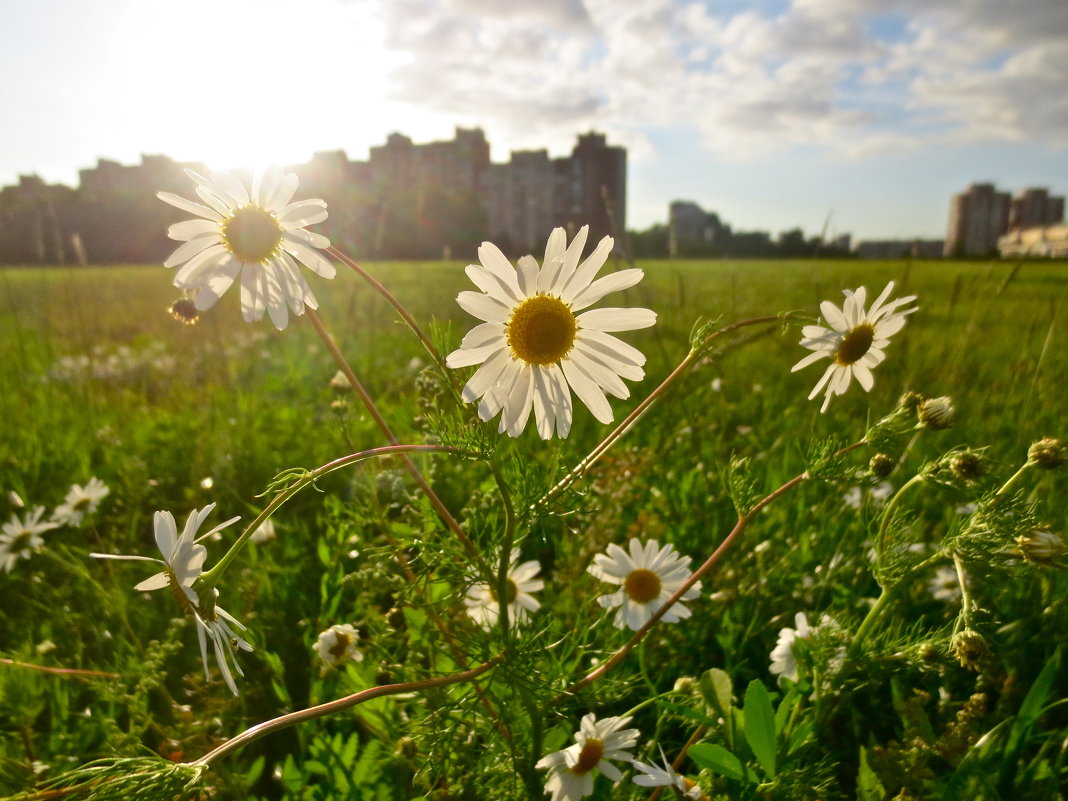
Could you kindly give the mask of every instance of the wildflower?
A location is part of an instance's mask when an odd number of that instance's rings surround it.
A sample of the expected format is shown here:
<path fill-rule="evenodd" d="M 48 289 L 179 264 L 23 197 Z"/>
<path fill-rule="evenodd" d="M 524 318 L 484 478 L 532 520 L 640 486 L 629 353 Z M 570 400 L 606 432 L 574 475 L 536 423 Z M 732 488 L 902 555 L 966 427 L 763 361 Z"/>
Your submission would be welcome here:
<path fill-rule="evenodd" d="M 917 408 L 917 415 L 921 426 L 931 429 L 944 429 L 952 426 L 955 419 L 955 408 L 951 398 L 944 396 L 929 398 L 922 401 Z"/>
<path fill-rule="evenodd" d="M 592 793 L 594 776 L 598 771 L 617 783 L 622 777 L 620 770 L 608 760 L 612 759 L 633 761 L 628 751 L 636 744 L 639 733 L 636 729 L 624 729 L 632 717 L 609 717 L 597 722 L 595 713 L 588 713 L 581 721 L 579 731 L 575 733 L 575 743 L 565 749 L 548 754 L 536 763 L 535 768 L 549 770 L 544 792 L 552 794 L 551 801 L 574 801 Z"/>
<path fill-rule="evenodd" d="M 319 634 L 315 647 L 316 651 L 326 667 L 331 668 L 339 668 L 351 661 L 363 661 L 363 654 L 356 648 L 359 637 L 358 632 L 351 624 L 341 624 L 333 626 Z"/>
<path fill-rule="evenodd" d="M 1028 450 L 1028 460 L 1034 463 L 1039 467 L 1045 469 L 1055 469 L 1060 467 L 1066 462 L 1066 455 L 1065 448 L 1061 440 L 1054 438 L 1047 437 L 1032 443 Z"/>
<path fill-rule="evenodd" d="M 167 511 L 157 511 L 154 515 L 154 533 L 156 542 L 164 558 L 160 559 L 136 555 L 122 555 L 91 553 L 91 557 L 108 559 L 150 561 L 163 565 L 164 569 L 137 584 L 134 589 L 140 591 L 151 591 L 170 585 L 179 604 L 195 618 L 205 677 L 210 678 L 206 640 L 211 639 L 214 653 L 223 677 L 228 687 L 234 694 L 238 694 L 229 663 L 233 661 L 233 667 L 239 675 L 244 675 L 235 659 L 234 646 L 249 652 L 253 648 L 231 628 L 231 623 L 242 631 L 246 628 L 216 603 L 218 592 L 212 587 L 210 597 L 201 598 L 193 586 L 202 573 L 208 549 L 199 542 L 210 537 L 237 521 L 238 517 L 231 518 L 198 538 L 195 534 L 215 506 L 213 502 L 201 510 L 192 510 L 179 537 L 173 515 Z"/>
<path fill-rule="evenodd" d="M 698 785 L 675 771 L 669 763 L 661 748 L 660 753 L 663 765 L 649 765 L 636 760 L 632 761 L 634 768 L 642 772 L 642 775 L 635 776 L 633 780 L 635 784 L 645 787 L 675 787 L 683 797 L 698 800 L 706 797 Z"/>
<path fill-rule="evenodd" d="M 815 626 L 810 626 L 804 613 L 800 612 L 795 615 L 795 628 L 785 627 L 779 632 L 776 644 L 770 655 L 771 662 L 769 670 L 771 674 L 780 676 L 780 681 L 785 678 L 796 682 L 798 679 L 797 640 L 809 640 L 815 636 L 822 627 L 836 625 L 835 621 L 827 615 L 822 616 L 820 623 Z"/>
<path fill-rule="evenodd" d="M 40 535 L 61 525 L 53 520 L 40 522 L 46 507 L 37 506 L 22 517 L 14 513 L 10 520 L 2 525 L 2 533 L 0 533 L 0 570 L 9 573 L 19 558 L 29 558 L 34 551 L 40 549 L 44 541 Z"/>
<path fill-rule="evenodd" d="M 949 602 L 954 602 L 960 599 L 962 595 L 962 591 L 956 569 L 948 566 L 942 566 L 937 569 L 933 578 L 929 580 L 928 587 L 934 599 Z"/>
<path fill-rule="evenodd" d="M 255 544 L 263 544 L 274 540 L 277 536 L 275 522 L 269 518 L 261 524 L 249 537 L 250 541 Z"/>
<path fill-rule="evenodd" d="M 631 538 L 628 545 L 629 553 L 615 543 L 608 546 L 607 554 L 597 554 L 587 571 L 600 580 L 622 586 L 622 590 L 598 598 L 598 604 L 607 610 L 619 606 L 613 624 L 619 628 L 628 627 L 635 631 L 641 628 L 651 617 L 683 584 L 690 576 L 690 557 L 678 554 L 670 544 L 660 547 L 658 540 L 649 540 L 643 547 L 637 538 Z M 697 582 L 663 615 L 662 620 L 669 623 L 690 617 L 691 613 L 680 601 L 696 599 L 699 595 L 701 584 Z"/>
<path fill-rule="evenodd" d="M 808 398 L 813 399 L 821 390 L 826 390 L 821 412 L 825 412 L 833 395 L 843 395 L 854 376 L 866 392 L 873 387 L 872 369 L 885 359 L 884 349 L 889 342 L 889 338 L 904 326 L 907 315 L 916 311 L 917 307 L 906 309 L 900 308 L 914 300 L 916 296 L 909 296 L 885 303 L 895 283 L 890 282 L 869 309 L 865 311 L 866 287 L 860 287 L 856 291 L 844 290 L 846 299 L 841 310 L 829 301 L 821 302 L 821 311 L 830 328 L 816 325 L 804 326 L 800 345 L 814 351 L 793 366 L 792 371 L 797 371 L 823 358 L 830 358 L 832 361 Z"/>
<path fill-rule="evenodd" d="M 1044 529 L 1035 529 L 1028 534 L 1016 537 L 1015 542 L 1023 558 L 1033 563 L 1047 565 L 1053 563 L 1068 552 L 1068 548 L 1062 538 L 1052 531 Z"/>
<path fill-rule="evenodd" d="M 968 670 L 979 671 L 990 655 L 989 648 L 984 637 L 973 629 L 967 628 L 953 635 L 950 644 L 950 651 L 962 667 Z"/>
<path fill-rule="evenodd" d="M 352 385 L 344 372 L 340 368 L 329 381 L 329 388 L 335 393 L 340 395 L 350 393 L 353 391 Z"/>
<path fill-rule="evenodd" d="M 544 583 L 540 578 L 535 578 L 540 570 L 540 564 L 533 560 L 518 564 L 519 552 L 514 550 L 511 555 L 510 563 L 507 575 L 505 603 L 509 613 L 509 621 L 518 624 L 525 622 L 531 614 L 539 609 L 541 605 L 531 594 L 543 589 Z M 486 583 L 476 583 L 470 587 L 464 600 L 468 615 L 484 629 L 490 629 L 497 623 L 500 606 L 500 601 L 496 588 Z"/>
<path fill-rule="evenodd" d="M 190 169 L 185 172 L 197 185 L 196 193 L 206 206 L 166 192 L 157 193 L 160 199 L 200 218 L 173 224 L 168 231 L 170 238 L 184 243 L 163 264 L 168 268 L 182 265 L 173 280 L 176 287 L 192 292 L 196 310 L 209 310 L 240 275 L 242 314 L 248 323 L 262 319 L 265 309 L 279 331 L 288 325 L 287 302 L 294 315 L 302 315 L 306 306 L 315 309 L 319 304 L 298 268 L 298 261 L 323 278 L 333 278 L 337 270 L 317 249 L 329 247 L 329 239 L 303 227 L 326 220 L 326 202 L 316 199 L 289 203 L 299 183 L 296 175 L 274 167 L 254 178 L 250 193 L 239 179 L 227 173 L 214 173 L 210 181 Z"/>
<path fill-rule="evenodd" d="M 65 502 L 56 508 L 52 517 L 57 524 L 75 527 L 81 525 L 85 515 L 94 513 L 102 500 L 110 493 L 110 489 L 96 477 L 92 477 L 85 486 L 74 484 L 65 497 Z"/>
<path fill-rule="evenodd" d="M 501 413 L 499 431 L 517 437 L 523 430 L 533 409 L 538 435 L 543 439 L 568 436 L 572 422 L 572 390 L 600 423 L 610 423 L 614 416 L 605 393 L 625 400 L 630 392 L 621 379 L 642 380 L 645 356 L 609 333 L 650 327 L 656 320 L 655 312 L 642 308 L 603 308 L 580 313 L 609 293 L 631 287 L 644 277 L 641 269 L 628 269 L 594 280 L 612 250 L 613 238 L 604 237 L 590 256 L 578 263 L 588 235 L 588 226 L 583 226 L 569 246 L 563 228 L 554 229 L 548 240 L 541 269 L 532 255 L 519 259 L 517 272 L 496 246 L 486 241 L 478 250 L 481 265 L 468 265 L 466 273 L 481 291 L 463 291 L 456 298 L 461 308 L 484 322 L 472 328 L 445 362 L 452 368 L 481 365 L 464 387 L 462 398 L 467 402 L 479 401 L 478 414 L 486 422 Z"/>

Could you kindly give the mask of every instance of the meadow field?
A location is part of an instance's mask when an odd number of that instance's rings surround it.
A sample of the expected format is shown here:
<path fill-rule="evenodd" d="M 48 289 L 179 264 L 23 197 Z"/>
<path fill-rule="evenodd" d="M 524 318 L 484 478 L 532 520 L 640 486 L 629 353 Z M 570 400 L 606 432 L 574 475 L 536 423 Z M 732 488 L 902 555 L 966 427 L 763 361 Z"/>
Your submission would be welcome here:
<path fill-rule="evenodd" d="M 205 540 L 209 567 L 279 491 L 330 460 L 390 444 L 356 397 L 330 381 L 339 368 L 308 321 L 297 317 L 285 331 L 242 321 L 234 290 L 191 326 L 171 318 L 172 274 L 160 266 L 0 269 L 0 520 L 21 522 L 39 505 L 47 519 L 72 489 L 98 478 L 109 493 L 0 568 L 0 793 L 19 798 L 116 797 L 250 799 L 509 799 L 544 797 L 542 756 L 567 745 L 585 713 L 626 717 L 641 734 L 633 756 L 646 764 L 666 759 L 693 784 L 658 789 L 600 776 L 591 797 L 636 799 L 674 792 L 715 799 L 1056 799 L 1068 780 L 1068 631 L 1064 446 L 1031 444 L 1068 435 L 1068 264 L 1062 262 L 846 261 L 642 262 L 646 278 L 612 303 L 657 311 L 657 325 L 623 335 L 649 359 L 629 399 L 610 401 L 619 422 L 687 356 L 697 321 L 716 327 L 787 311 L 809 316 L 748 327 L 710 347 L 583 476 L 558 493 L 550 489 L 609 431 L 578 403 L 570 436 L 543 442 L 531 428 L 514 441 L 454 402 L 451 383 L 383 298 L 343 267 L 332 283 L 312 277 L 321 319 L 402 443 L 464 450 L 411 456 L 477 550 L 495 566 L 511 545 L 540 569 L 539 610 L 521 630 L 483 630 L 464 604 L 475 578 L 469 558 L 394 455 L 324 474 L 277 511 L 273 530 L 239 552 L 218 587 L 224 608 L 246 627 L 234 697 L 214 661 L 206 679 L 192 618 L 168 594 L 134 591 L 158 566 L 88 557 L 93 553 L 157 556 L 153 513 L 170 510 L 180 526 L 192 510 L 218 504 L 206 527 L 240 516 L 241 522 Z M 693 616 L 657 626 L 603 678 L 575 687 L 630 637 L 596 601 L 603 587 L 586 568 L 612 543 L 657 540 L 701 565 L 741 520 L 745 523 L 686 604 Z M 807 399 L 824 366 L 795 371 L 802 325 L 818 321 L 821 300 L 841 304 L 843 290 L 866 286 L 872 299 L 891 280 L 920 307 L 888 347 L 870 393 L 855 385 L 820 414 L 821 397 Z M 472 284 L 456 262 L 365 264 L 447 354 L 474 323 L 454 299 Z M 376 687 L 446 676 L 491 663 L 479 679 L 406 691 L 282 729 L 221 755 L 202 771 L 163 775 L 169 766 L 191 764 L 256 723 Z M 332 626 L 351 625 L 356 650 L 334 665 L 315 646 Z M 952 398 L 953 418 L 921 422 L 907 393 Z M 118 759 L 57 789 L 63 773 L 110 756 Z"/>

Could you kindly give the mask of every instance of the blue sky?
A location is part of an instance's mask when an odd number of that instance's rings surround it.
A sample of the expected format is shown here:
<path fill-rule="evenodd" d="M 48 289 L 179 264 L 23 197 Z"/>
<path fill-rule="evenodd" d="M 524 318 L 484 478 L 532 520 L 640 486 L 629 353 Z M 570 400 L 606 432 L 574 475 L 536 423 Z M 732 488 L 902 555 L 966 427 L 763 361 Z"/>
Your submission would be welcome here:
<path fill-rule="evenodd" d="M 315 150 L 343 149 L 358 160 L 394 130 L 424 141 L 451 137 L 455 126 L 482 126 L 499 162 L 513 149 L 547 147 L 553 155 L 566 155 L 580 132 L 596 129 L 629 149 L 629 227 L 665 221 L 670 200 L 693 199 L 739 229 L 819 231 L 830 214 L 830 231 L 868 238 L 944 236 L 950 196 L 974 181 L 993 181 L 1012 193 L 1035 184 L 1068 193 L 1068 3 L 1063 0 L 806 0 L 750 2 L 704 0 L 187 0 L 181 4 L 154 0 L 38 0 L 6 7 L 0 38 L 0 110 L 5 145 L 0 151 L 0 184 L 13 183 L 22 172 L 69 184 L 100 156 L 134 164 L 142 153 L 162 153 L 223 168 L 304 162 Z"/>

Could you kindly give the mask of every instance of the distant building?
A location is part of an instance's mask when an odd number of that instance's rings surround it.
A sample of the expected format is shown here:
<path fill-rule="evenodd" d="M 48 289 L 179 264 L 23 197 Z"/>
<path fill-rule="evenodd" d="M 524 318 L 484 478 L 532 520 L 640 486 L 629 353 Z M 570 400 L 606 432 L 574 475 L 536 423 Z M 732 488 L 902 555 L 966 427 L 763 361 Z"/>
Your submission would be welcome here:
<path fill-rule="evenodd" d="M 724 236 L 729 230 L 725 227 L 716 213 L 704 211 L 698 204 L 688 201 L 673 201 L 669 207 L 669 238 L 668 242 L 669 254 L 672 258 L 707 254 L 718 246 L 722 248 Z"/>
<path fill-rule="evenodd" d="M 998 192 L 992 183 L 971 184 L 967 191 L 954 196 L 951 201 L 949 224 L 944 249 L 945 256 L 989 256 L 996 251 L 998 238 L 1008 230 L 1011 200 L 1008 193 Z"/>
<path fill-rule="evenodd" d="M 1055 225 L 1063 221 L 1065 208 L 1065 197 L 1051 197 L 1047 188 L 1030 188 L 1022 191 L 1011 201 L 1009 229 L 1015 231 L 1030 228 Z"/>
<path fill-rule="evenodd" d="M 999 238 L 998 249 L 1003 258 L 1028 257 L 1068 258 L 1068 225 L 1060 224 L 1059 225 L 1041 226 L 1015 230 Z"/>
<path fill-rule="evenodd" d="M 945 247 L 944 240 L 928 240 L 914 239 L 912 240 L 867 240 L 859 241 L 856 246 L 856 254 L 863 259 L 890 259 L 903 258 L 934 259 L 942 257 Z"/>

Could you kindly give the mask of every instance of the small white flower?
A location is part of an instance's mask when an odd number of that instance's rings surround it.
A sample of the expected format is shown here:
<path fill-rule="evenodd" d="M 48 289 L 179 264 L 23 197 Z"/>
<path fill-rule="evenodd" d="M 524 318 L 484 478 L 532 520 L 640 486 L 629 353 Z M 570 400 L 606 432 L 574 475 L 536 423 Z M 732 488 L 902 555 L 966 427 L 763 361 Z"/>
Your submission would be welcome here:
<path fill-rule="evenodd" d="M 65 502 L 56 508 L 52 517 L 58 524 L 73 527 L 80 526 L 85 516 L 95 512 L 103 498 L 110 494 L 110 489 L 96 477 L 92 477 L 85 486 L 74 484 L 65 497 Z"/>
<path fill-rule="evenodd" d="M 315 648 L 317 653 L 326 666 L 332 668 L 338 668 L 352 661 L 363 661 L 363 654 L 356 648 L 360 637 L 357 631 L 351 624 L 342 624 L 333 626 L 319 634 Z"/>
<path fill-rule="evenodd" d="M 606 393 L 625 400 L 631 393 L 621 379 L 641 381 L 645 356 L 610 333 L 649 327 L 655 323 L 656 313 L 644 308 L 601 308 L 582 312 L 608 294 L 634 286 L 644 277 L 641 269 L 626 269 L 593 281 L 613 248 L 612 237 L 604 237 L 590 256 L 578 263 L 588 235 L 588 226 L 583 226 L 568 247 L 564 228 L 555 228 L 548 240 L 541 269 L 532 255 L 518 259 L 518 272 L 496 246 L 486 241 L 478 250 L 481 265 L 468 265 L 466 273 L 481 291 L 463 291 L 456 298 L 461 308 L 484 322 L 472 328 L 445 362 L 451 368 L 481 365 L 464 387 L 462 396 L 465 402 L 479 401 L 478 416 L 486 422 L 501 413 L 499 432 L 520 436 L 533 410 L 540 438 L 567 437 L 572 425 L 572 390 L 600 423 L 610 423 L 614 417 Z"/>
<path fill-rule="evenodd" d="M 536 577 L 540 570 L 540 564 L 533 560 L 518 564 L 519 550 L 513 550 L 511 556 L 507 577 L 507 595 L 505 601 L 510 621 L 520 626 L 535 612 L 540 608 L 540 603 L 530 594 L 544 589 L 544 582 Z M 468 590 L 464 601 L 468 615 L 483 628 L 489 630 L 498 622 L 500 605 L 496 588 L 486 583 L 474 583 Z"/>
<path fill-rule="evenodd" d="M 267 519 L 249 536 L 250 541 L 256 544 L 263 544 L 274 540 L 277 535 L 275 523 L 272 519 Z"/>
<path fill-rule="evenodd" d="M 909 296 L 885 303 L 895 283 L 890 282 L 869 309 L 865 311 L 866 287 L 860 287 L 856 291 L 844 290 L 846 299 L 841 310 L 829 301 L 821 302 L 821 311 L 830 328 L 816 325 L 805 326 L 802 330 L 801 346 L 814 351 L 793 366 L 792 372 L 802 369 L 823 358 L 830 358 L 832 362 L 810 394 L 809 399 L 826 390 L 821 412 L 825 412 L 832 397 L 846 392 L 853 376 L 866 392 L 873 387 L 872 369 L 886 359 L 884 350 L 892 336 L 904 326 L 907 316 L 919 308 L 901 309 L 917 297 Z"/>
<path fill-rule="evenodd" d="M 59 526 L 59 522 L 51 521 L 40 522 L 46 507 L 36 506 L 22 517 L 14 513 L 10 520 L 3 524 L 0 536 L 0 570 L 9 573 L 20 558 L 28 558 L 45 543 L 40 535 Z"/>
<path fill-rule="evenodd" d="M 211 639 L 214 653 L 224 680 L 231 691 L 237 696 L 238 692 L 231 670 L 230 662 L 239 675 L 244 675 L 235 659 L 234 646 L 249 652 L 253 647 L 234 631 L 231 624 L 244 632 L 245 627 L 217 604 L 218 590 L 212 589 L 210 598 L 201 599 L 193 585 L 202 572 L 208 550 L 199 542 L 210 537 L 237 521 L 239 517 L 231 518 L 198 538 L 195 534 L 215 506 L 213 502 L 200 511 L 193 509 L 180 536 L 177 532 L 177 528 L 173 515 L 167 511 L 157 511 L 154 516 L 154 535 L 163 559 L 133 555 L 123 555 L 91 553 L 92 557 L 106 559 L 148 561 L 163 565 L 164 569 L 135 585 L 134 590 L 151 591 L 170 585 L 175 591 L 174 595 L 188 613 L 195 618 L 205 677 L 210 679 L 206 640 Z"/>
<path fill-rule="evenodd" d="M 663 765 L 651 765 L 643 763 L 637 760 L 633 760 L 633 767 L 643 773 L 632 778 L 635 784 L 645 787 L 674 787 L 685 797 L 696 800 L 703 798 L 703 793 L 700 787 L 675 771 L 668 762 L 661 748 L 660 753 Z"/>
<path fill-rule="evenodd" d="M 951 566 L 942 566 L 937 569 L 934 576 L 928 581 L 928 588 L 935 600 L 954 602 L 962 598 L 962 592 L 957 571 Z"/>
<path fill-rule="evenodd" d="M 614 626 L 639 630 L 651 617 L 690 576 L 690 557 L 678 554 L 670 544 L 660 547 L 658 540 L 650 540 L 643 546 L 637 538 L 632 538 L 628 543 L 629 553 L 615 543 L 608 546 L 606 554 L 597 554 L 587 571 L 600 580 L 622 586 L 622 590 L 598 598 L 599 605 L 607 609 L 619 607 L 614 619 Z M 701 583 L 697 581 L 661 619 L 669 623 L 690 617 L 691 611 L 680 602 L 699 597 Z"/>
<path fill-rule="evenodd" d="M 631 721 L 630 717 L 609 717 L 597 722 L 595 713 L 588 713 L 581 721 L 579 731 L 575 733 L 575 743 L 567 748 L 548 754 L 536 763 L 536 768 L 549 770 L 544 792 L 551 793 L 551 801 L 574 801 L 592 793 L 594 777 L 598 771 L 616 783 L 622 779 L 621 771 L 608 760 L 612 759 L 630 762 L 632 757 L 628 750 L 636 744 L 639 734 L 638 730 L 623 728 Z"/>
<path fill-rule="evenodd" d="M 283 172 L 280 168 L 271 168 L 254 178 L 250 192 L 239 179 L 227 173 L 214 173 L 211 181 L 188 169 L 185 173 L 197 184 L 196 193 L 206 206 L 166 192 L 157 193 L 161 200 L 201 218 L 173 224 L 168 231 L 170 238 L 184 243 L 163 263 L 169 268 L 181 265 L 174 279 L 174 285 L 193 294 L 197 311 L 210 309 L 240 275 L 242 315 L 247 322 L 261 320 L 265 310 L 279 331 L 288 325 L 287 305 L 294 315 L 303 315 L 305 307 L 318 308 L 318 302 L 299 269 L 298 261 L 323 278 L 334 278 L 337 269 L 317 250 L 329 247 L 329 240 L 320 234 L 305 230 L 304 226 L 321 222 L 327 218 L 326 203 L 319 198 L 289 203 L 299 183 L 296 174 Z"/>
<path fill-rule="evenodd" d="M 795 646 L 798 640 L 809 640 L 821 629 L 825 627 L 836 627 L 837 623 L 829 616 L 823 615 L 818 626 L 810 626 L 804 613 L 795 614 L 795 628 L 786 627 L 780 630 L 776 644 L 770 655 L 771 663 L 769 670 L 774 675 L 794 681 L 798 681 L 798 666 Z"/>

